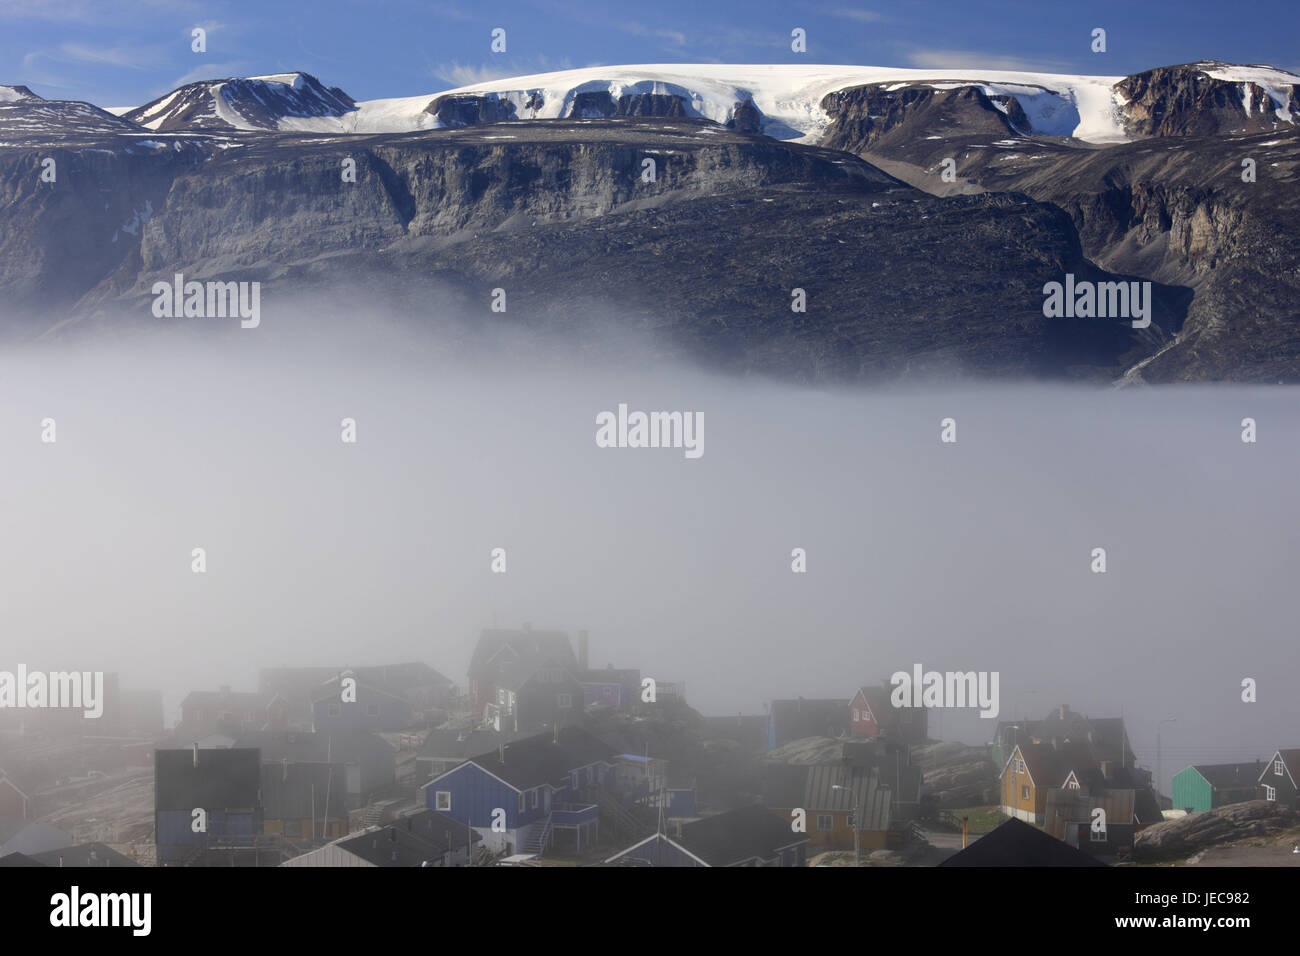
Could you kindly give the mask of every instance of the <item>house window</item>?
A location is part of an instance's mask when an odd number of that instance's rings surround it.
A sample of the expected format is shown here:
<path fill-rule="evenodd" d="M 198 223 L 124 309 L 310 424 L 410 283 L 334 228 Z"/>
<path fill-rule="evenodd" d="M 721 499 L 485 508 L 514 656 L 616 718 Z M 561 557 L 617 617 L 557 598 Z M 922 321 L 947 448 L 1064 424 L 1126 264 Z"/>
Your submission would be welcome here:
<path fill-rule="evenodd" d="M 859 721 L 859 712 L 857 708 L 853 708 L 852 713 L 852 719 L 855 723 Z"/>
<path fill-rule="evenodd" d="M 339 716 L 341 712 L 341 705 L 338 703 L 330 703 L 328 707 L 328 716 Z"/>
<path fill-rule="evenodd" d="M 1090 829 L 1090 838 L 1091 842 L 1106 842 L 1107 838 L 1105 830 Z"/>
<path fill-rule="evenodd" d="M 558 707 L 561 709 L 569 709 L 572 704 L 572 699 L 570 694 L 558 694 Z"/>
<path fill-rule="evenodd" d="M 1284 765 L 1282 760 L 1279 759 L 1274 762 L 1274 771 L 1275 775 L 1282 776 L 1284 772 Z"/>
<path fill-rule="evenodd" d="M 1264 789 L 1265 791 L 1265 799 L 1268 801 L 1276 801 L 1276 789 L 1273 787 L 1265 785 Z"/>
<path fill-rule="evenodd" d="M 533 809 L 537 808 L 539 804 L 539 790 L 535 788 L 532 792 L 532 796 L 531 805 Z"/>
<path fill-rule="evenodd" d="M 817 817 L 817 826 L 819 831 L 829 831 L 833 829 L 833 817 L 829 814 L 819 814 Z"/>
<path fill-rule="evenodd" d="M 1026 773 L 1026 768 L 1023 759 L 1017 757 L 1016 764 L 1016 768 L 1015 772 L 1018 774 Z"/>
<path fill-rule="evenodd" d="M 448 791 L 436 791 L 435 809 L 439 811 L 451 811 L 451 793 Z"/>
<path fill-rule="evenodd" d="M 369 704 L 367 707 L 367 715 L 373 717 L 379 716 L 379 704 Z"/>
<path fill-rule="evenodd" d="M 526 796 L 522 791 L 518 798 L 518 810 L 521 812 L 525 811 L 526 807 Z"/>
<path fill-rule="evenodd" d="M 1030 789 L 1027 785 L 1021 787 L 1021 800 L 1028 800 L 1030 797 Z"/>
<path fill-rule="evenodd" d="M 1080 785 L 1077 780 L 1071 778 L 1067 785 L 1068 789 L 1076 790 L 1080 789 Z"/>

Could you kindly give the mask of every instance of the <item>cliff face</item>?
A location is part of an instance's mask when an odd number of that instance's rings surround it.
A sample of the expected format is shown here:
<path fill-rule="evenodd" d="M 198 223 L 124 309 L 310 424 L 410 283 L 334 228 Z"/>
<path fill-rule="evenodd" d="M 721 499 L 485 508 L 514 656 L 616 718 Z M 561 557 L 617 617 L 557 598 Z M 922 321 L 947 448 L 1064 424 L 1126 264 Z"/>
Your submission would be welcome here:
<path fill-rule="evenodd" d="M 926 135 L 944 138 L 956 135 L 977 135 L 999 138 L 1030 132 L 1031 124 L 1017 100 L 1012 96 L 988 95 L 978 86 L 961 86 L 955 89 L 936 89 L 927 85 L 909 85 L 901 89 L 897 83 L 885 83 L 853 88 L 830 94 L 820 104 L 832 121 L 822 145 L 861 154 L 870 151 L 884 141 L 903 142 Z"/>
<path fill-rule="evenodd" d="M 1277 100 L 1262 86 L 1255 82 L 1214 78 L 1194 64 L 1159 68 L 1125 77 L 1114 88 L 1124 100 L 1122 114 L 1126 130 L 1133 136 L 1206 136 L 1227 133 L 1248 133 L 1272 131 L 1284 122 L 1278 115 L 1278 110 L 1300 114 L 1300 90 L 1295 85 L 1276 91 Z"/>

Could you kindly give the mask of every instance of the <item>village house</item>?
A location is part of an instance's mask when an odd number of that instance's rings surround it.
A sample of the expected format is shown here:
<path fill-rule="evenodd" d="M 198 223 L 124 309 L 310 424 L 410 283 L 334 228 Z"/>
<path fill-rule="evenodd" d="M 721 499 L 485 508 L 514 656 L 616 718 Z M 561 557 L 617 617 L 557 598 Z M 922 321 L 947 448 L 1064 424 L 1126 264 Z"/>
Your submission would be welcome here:
<path fill-rule="evenodd" d="M 261 755 L 257 749 L 201 749 L 196 746 L 183 749 L 160 749 L 155 752 L 155 839 L 159 865 L 210 862 L 212 851 L 241 846 L 254 846 L 262 833 L 261 778 Z M 202 810 L 203 832 L 195 832 L 196 810 Z"/>
<path fill-rule="evenodd" d="M 882 784 L 876 768 L 856 766 L 842 760 L 838 763 L 809 765 L 769 764 L 764 768 L 763 804 L 789 821 L 795 821 L 795 810 L 802 810 L 810 847 L 819 850 L 872 850 L 886 848 L 889 843 L 893 792 Z"/>
<path fill-rule="evenodd" d="M 373 798 L 393 792 L 396 784 L 396 752 L 393 746 L 376 734 L 360 731 L 342 731 L 331 733 L 286 731 L 274 733 L 246 733 L 224 744 L 229 747 L 258 749 L 264 765 L 280 767 L 286 764 L 292 765 L 330 766 L 335 769 L 327 780 L 343 784 L 339 787 L 329 786 L 325 792 L 331 803 L 331 810 L 347 811 L 363 806 Z"/>
<path fill-rule="evenodd" d="M 315 732 L 361 731 L 377 733 L 402 731 L 412 725 L 414 710 L 410 702 L 401 696 L 361 680 L 351 672 L 345 670 L 318 687 L 312 703 L 312 721 Z"/>
<path fill-rule="evenodd" d="M 1259 798 L 1278 803 L 1293 810 L 1300 810 L 1300 790 L 1297 786 L 1297 780 L 1300 780 L 1300 749 L 1277 750 L 1266 764 L 1258 780 Z"/>
<path fill-rule="evenodd" d="M 181 722 L 176 732 L 179 738 L 191 741 L 217 732 L 233 736 L 245 731 L 270 730 L 282 730 L 287 728 L 287 703 L 277 695 L 266 695 L 259 692 L 232 692 L 228 686 L 224 686 L 218 691 L 192 691 L 183 699 L 181 706 Z"/>
<path fill-rule="evenodd" d="M 428 809 L 404 816 L 383 826 L 373 827 L 344 837 L 317 849 L 285 861 L 281 866 L 294 867 L 460 867 L 471 864 L 472 848 L 477 846 L 482 838 L 475 831 L 442 814 Z"/>
<path fill-rule="evenodd" d="M 850 703 L 850 733 L 853 737 L 873 740 L 881 738 L 907 745 L 921 745 L 928 739 L 928 709 L 924 707 L 895 708 L 891 703 L 891 687 L 887 681 L 878 686 L 865 686 L 860 688 Z"/>
<path fill-rule="evenodd" d="M 556 669 L 571 675 L 580 669 L 586 670 L 585 664 L 580 667 L 566 633 L 558 631 L 534 630 L 527 626 L 521 630 L 489 629 L 482 632 L 476 644 L 468 671 L 469 685 L 468 694 L 470 707 L 475 713 L 483 714 L 488 705 L 503 706 L 499 693 L 499 677 L 504 666 L 526 657 L 541 666 Z"/>
<path fill-rule="evenodd" d="M 571 727 L 548 734 L 524 738 L 479 755 L 423 784 L 427 806 L 477 830 L 490 853 L 542 853 L 559 834 L 577 853 L 595 845 L 599 832 L 598 791 L 612 787 L 616 752 L 579 728 Z"/>
<path fill-rule="evenodd" d="M 1171 784 L 1171 795 L 1174 808 L 1194 812 L 1203 812 L 1223 806 L 1257 799 L 1259 783 L 1267 765 L 1259 761 L 1212 765 L 1192 765 L 1174 775 Z"/>
<path fill-rule="evenodd" d="M 787 818 L 763 806 L 751 805 L 681 825 L 679 834 L 672 836 L 660 831 L 611 856 L 604 861 L 607 865 L 667 867 L 802 867 L 806 865 L 807 834 L 794 833 Z"/>

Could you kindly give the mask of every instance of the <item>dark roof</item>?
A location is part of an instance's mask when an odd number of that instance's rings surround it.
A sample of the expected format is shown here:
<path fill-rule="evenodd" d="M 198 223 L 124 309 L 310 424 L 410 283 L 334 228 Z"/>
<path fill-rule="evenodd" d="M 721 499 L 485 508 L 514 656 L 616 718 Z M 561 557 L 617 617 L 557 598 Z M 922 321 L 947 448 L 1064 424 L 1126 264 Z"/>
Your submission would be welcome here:
<path fill-rule="evenodd" d="M 92 842 L 83 844 L 32 855 L 34 860 L 49 866 L 80 867 L 138 867 L 139 863 L 101 843 Z"/>
<path fill-rule="evenodd" d="M 236 748 L 259 748 L 263 762 L 280 762 L 287 759 L 293 762 L 306 762 L 343 764 L 360 761 L 367 757 L 389 756 L 395 753 L 394 747 L 377 734 L 358 730 L 341 730 L 328 732 L 284 731 L 258 731 L 239 734 L 235 741 Z"/>
<path fill-rule="evenodd" d="M 259 750 L 245 748 L 223 749 L 201 749 L 197 752 L 188 749 L 155 750 L 155 810 L 190 810 L 201 807 L 210 810 L 255 808 L 258 804 L 261 762 Z"/>
<path fill-rule="evenodd" d="M 1213 765 L 1193 765 L 1195 770 L 1215 789 L 1237 789 L 1245 787 L 1255 787 L 1266 765 L 1262 762 L 1257 762 Z"/>
<path fill-rule="evenodd" d="M 807 842 L 808 836 L 792 832 L 790 820 L 763 806 L 750 805 L 683 825 L 678 843 L 711 866 L 729 866 L 755 858 L 766 860 L 772 859 L 780 849 Z"/>
<path fill-rule="evenodd" d="M 346 677 L 354 679 L 359 690 L 364 689 L 368 692 L 405 703 L 410 704 L 400 691 L 368 680 L 354 671 L 345 670 L 340 674 L 336 674 L 314 689 L 311 695 L 311 701 L 313 705 L 323 701 L 337 701 L 341 700 L 339 687 L 341 680 Z"/>
<path fill-rule="evenodd" d="M 33 857 L 20 853 L 12 853 L 4 856 L 0 856 L 0 867 L 37 867 L 46 865 Z"/>
<path fill-rule="evenodd" d="M 864 697 L 868 707 L 877 723 L 887 721 L 890 713 L 893 709 L 890 700 L 890 692 L 885 686 L 863 686 L 859 691 Z"/>
<path fill-rule="evenodd" d="M 490 729 L 471 730 L 434 730 L 427 735 L 419 753 L 420 757 L 447 759 L 467 759 L 476 754 L 484 753 L 500 745 L 540 734 L 536 731 L 497 731 Z"/>
<path fill-rule="evenodd" d="M 1097 867 L 1106 865 L 1093 857 L 1018 819 L 1011 818 L 967 847 L 938 865 L 942 867 Z"/>
<path fill-rule="evenodd" d="M 261 773 L 261 793 L 264 820 L 299 820 L 317 818 L 324 819 L 328 806 L 331 819 L 346 818 L 347 775 L 346 768 L 338 764 L 312 763 L 265 763 Z"/>
<path fill-rule="evenodd" d="M 470 678 L 476 680 L 489 679 L 495 676 L 504 660 L 517 658 L 526 654 L 536 656 L 544 660 L 553 661 L 553 665 L 573 670 L 577 670 L 577 662 L 568 635 L 562 631 L 489 629 L 482 632 L 476 645 L 468 671 Z"/>
<path fill-rule="evenodd" d="M 1136 764 L 1136 758 L 1128 744 L 1123 718 L 1089 718 L 1072 711 L 1066 705 L 1057 708 L 1044 720 L 1005 720 L 998 723 L 997 738 L 1009 747 L 1012 742 L 1050 742 L 1054 737 L 1059 743 L 1065 740 L 1086 741 L 1091 745 L 1094 760 L 1127 765 Z M 1007 733 L 1012 726 L 1018 727 L 1014 734 Z"/>
<path fill-rule="evenodd" d="M 568 769 L 572 770 L 599 762 L 612 762 L 619 752 L 583 728 L 574 726 L 560 728 L 558 735 L 559 744 L 568 756 Z"/>
<path fill-rule="evenodd" d="M 478 842 L 482 839 L 476 832 L 450 817 L 432 810 L 423 810 L 384 826 L 336 842 L 339 847 L 377 866 L 386 867 L 404 867 L 421 866 L 424 862 L 439 859 L 450 849 L 462 849 L 471 841 Z"/>
<path fill-rule="evenodd" d="M 1282 759 L 1286 771 L 1295 785 L 1300 786 L 1300 749 L 1284 749 L 1276 752 L 1274 758 Z M 1273 757 L 1265 766 L 1264 774 L 1270 771 Z"/>
<path fill-rule="evenodd" d="M 1063 784 L 1068 773 L 1063 767 L 1060 752 L 1047 743 L 1021 743 L 1013 749 L 1012 756 L 1018 748 L 1035 787 L 1050 788 L 1059 787 Z"/>
<path fill-rule="evenodd" d="M 489 751 L 471 758 L 475 764 L 519 790 L 526 790 L 546 784 L 561 786 L 570 770 L 568 753 L 547 733 L 504 744 L 503 748 Z"/>

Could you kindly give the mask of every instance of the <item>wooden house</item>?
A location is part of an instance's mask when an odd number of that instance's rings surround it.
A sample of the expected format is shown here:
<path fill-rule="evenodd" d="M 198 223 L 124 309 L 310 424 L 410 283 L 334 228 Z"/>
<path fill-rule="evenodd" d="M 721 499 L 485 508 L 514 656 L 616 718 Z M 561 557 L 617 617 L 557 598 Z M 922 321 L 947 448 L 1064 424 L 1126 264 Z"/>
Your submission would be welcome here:
<path fill-rule="evenodd" d="M 480 834 L 488 851 L 495 853 L 542 853 L 559 834 L 579 852 L 595 844 L 599 831 L 599 809 L 591 799 L 613 783 L 615 752 L 577 728 L 567 728 L 554 735 L 539 735 L 518 740 L 473 758 L 422 785 L 427 806 L 473 828 Z"/>
<path fill-rule="evenodd" d="M 174 750 L 159 749 L 155 753 L 155 839 L 159 864 L 204 862 L 208 850 L 224 846 L 253 845 L 262 833 L 261 780 L 261 753 L 255 749 L 203 749 L 194 747 Z M 206 828 L 196 833 L 194 810 L 202 809 Z"/>
<path fill-rule="evenodd" d="M 268 696 L 259 692 L 232 692 L 228 686 L 224 686 L 218 691 L 195 691 L 188 694 L 181 703 L 182 718 L 177 735 L 190 741 L 216 733 L 235 735 L 247 731 L 287 729 L 287 703 L 276 695 Z"/>
<path fill-rule="evenodd" d="M 1300 791 L 1297 786 L 1297 782 L 1300 778 L 1300 749 L 1277 750 L 1271 759 L 1267 761 L 1258 781 L 1258 798 L 1278 803 L 1293 810 L 1300 810 Z"/>
<path fill-rule="evenodd" d="M 864 686 L 859 689 L 850 703 L 849 722 L 849 731 L 852 737 L 873 740 L 881 738 L 906 745 L 921 745 L 928 739 L 928 709 L 923 707 L 894 708 L 891 703 L 891 687 L 887 682 L 878 686 Z"/>
<path fill-rule="evenodd" d="M 763 806 L 751 805 L 681 825 L 679 834 L 674 837 L 662 832 L 643 839 L 606 859 L 607 865 L 669 867 L 801 867 L 806 864 L 807 835 L 793 832 L 788 819 Z"/>
<path fill-rule="evenodd" d="M 435 811 L 423 810 L 400 818 L 382 826 L 368 828 L 360 833 L 351 834 L 312 851 L 288 860 L 280 865 L 288 867 L 454 867 L 470 865 L 473 850 L 482 840 L 475 831 Z"/>
<path fill-rule="evenodd" d="M 1192 765 L 1174 775 L 1171 784 L 1172 808 L 1195 812 L 1204 812 L 1218 807 L 1257 799 L 1259 782 L 1267 765 L 1257 762 L 1211 765 Z"/>
<path fill-rule="evenodd" d="M 557 669 L 572 674 L 585 666 L 580 666 L 566 633 L 558 631 L 536 630 L 526 627 L 521 630 L 491 629 L 482 632 L 475 647 L 468 672 L 469 684 L 468 693 L 471 709 L 481 714 L 488 705 L 502 706 L 498 691 L 501 669 L 507 665 L 525 658 L 534 659 L 539 665 Z"/>

